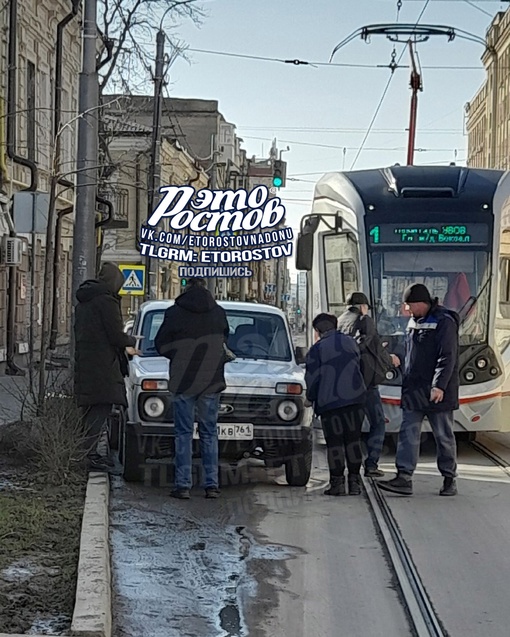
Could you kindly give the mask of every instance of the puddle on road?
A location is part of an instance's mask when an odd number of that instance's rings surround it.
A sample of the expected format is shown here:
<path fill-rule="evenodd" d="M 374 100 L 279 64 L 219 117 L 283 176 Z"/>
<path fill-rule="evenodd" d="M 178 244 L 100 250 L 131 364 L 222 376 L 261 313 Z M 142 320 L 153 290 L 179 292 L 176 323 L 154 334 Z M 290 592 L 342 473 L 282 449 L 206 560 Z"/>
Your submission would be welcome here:
<path fill-rule="evenodd" d="M 169 501 L 168 496 L 154 491 L 144 491 L 145 500 L 124 488 L 119 490 L 112 504 L 111 521 L 111 539 L 114 569 L 115 603 L 115 637 L 248 637 L 249 633 L 243 611 L 247 604 L 262 594 L 266 605 L 277 605 L 276 593 L 268 594 L 265 581 L 275 574 L 275 561 L 283 562 L 296 556 L 296 550 L 290 547 L 261 543 L 243 526 L 234 526 L 224 519 L 224 510 L 205 510 L 202 502 L 189 501 L 184 503 Z M 278 577 L 283 575 L 286 569 L 278 568 Z M 258 581 L 263 583 L 263 592 Z"/>

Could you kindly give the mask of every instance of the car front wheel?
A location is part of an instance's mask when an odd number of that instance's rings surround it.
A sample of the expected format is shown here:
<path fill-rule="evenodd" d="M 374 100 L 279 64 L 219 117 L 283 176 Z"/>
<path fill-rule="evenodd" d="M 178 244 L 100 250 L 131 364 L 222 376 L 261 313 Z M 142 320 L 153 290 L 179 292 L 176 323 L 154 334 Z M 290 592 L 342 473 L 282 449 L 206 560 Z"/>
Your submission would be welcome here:
<path fill-rule="evenodd" d="M 301 487 L 306 486 L 310 478 L 312 465 L 313 442 L 311 435 L 307 435 L 307 437 L 300 442 L 290 444 L 287 458 L 285 462 L 285 471 L 287 483 L 291 486 Z"/>

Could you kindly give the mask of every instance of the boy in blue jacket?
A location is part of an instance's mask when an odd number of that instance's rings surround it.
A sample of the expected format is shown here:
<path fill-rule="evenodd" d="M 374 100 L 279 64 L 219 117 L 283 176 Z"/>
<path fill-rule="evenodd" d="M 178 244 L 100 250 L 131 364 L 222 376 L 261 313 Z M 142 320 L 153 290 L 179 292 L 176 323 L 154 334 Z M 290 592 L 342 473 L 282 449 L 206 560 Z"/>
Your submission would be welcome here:
<path fill-rule="evenodd" d="M 347 459 L 349 495 L 357 495 L 361 494 L 360 469 L 362 461 L 361 432 L 365 411 L 366 389 L 360 367 L 360 352 L 357 344 L 353 338 L 337 331 L 337 318 L 330 314 L 322 313 L 315 317 L 312 325 L 320 339 L 312 346 L 307 355 L 306 370 L 307 399 L 312 403 L 316 414 L 320 416 L 327 447 L 327 455 L 330 474 L 330 488 L 323 493 L 327 495 L 337 496 L 346 494 L 344 471 Z"/>

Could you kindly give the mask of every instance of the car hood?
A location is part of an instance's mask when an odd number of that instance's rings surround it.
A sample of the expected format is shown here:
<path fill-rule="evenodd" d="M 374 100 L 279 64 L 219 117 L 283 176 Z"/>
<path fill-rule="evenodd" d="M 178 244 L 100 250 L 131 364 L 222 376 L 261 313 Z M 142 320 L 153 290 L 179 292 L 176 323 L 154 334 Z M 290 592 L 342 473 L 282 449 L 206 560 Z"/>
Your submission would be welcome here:
<path fill-rule="evenodd" d="M 277 382 L 294 382 L 304 384 L 304 369 L 293 362 L 241 359 L 225 364 L 225 378 L 228 388 L 245 387 L 274 388 Z M 130 364 L 130 375 L 133 381 L 139 385 L 144 378 L 168 378 L 169 361 L 162 357 L 153 357 L 149 358 L 135 357 Z"/>

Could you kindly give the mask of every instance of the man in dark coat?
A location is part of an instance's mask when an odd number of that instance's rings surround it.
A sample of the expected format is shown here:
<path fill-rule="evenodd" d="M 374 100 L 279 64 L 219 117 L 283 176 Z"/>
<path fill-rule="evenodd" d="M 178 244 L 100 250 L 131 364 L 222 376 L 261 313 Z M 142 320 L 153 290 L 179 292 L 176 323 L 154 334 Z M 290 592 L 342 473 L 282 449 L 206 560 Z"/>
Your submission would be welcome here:
<path fill-rule="evenodd" d="M 386 372 L 394 366 L 399 366 L 400 362 L 397 356 L 388 353 L 382 344 L 373 319 L 367 314 L 370 308 L 367 296 L 361 292 L 353 292 L 347 299 L 348 308 L 338 319 L 338 331 L 353 337 L 359 345 L 361 356 L 361 368 L 367 390 L 367 395 L 365 407 L 370 429 L 366 437 L 367 457 L 365 463 L 365 477 L 380 477 L 384 475 L 383 471 L 379 470 L 378 465 L 384 442 L 386 426 L 384 413 L 378 385 L 386 379 Z"/>
<path fill-rule="evenodd" d="M 406 495 L 412 495 L 412 477 L 418 461 L 422 420 L 427 416 L 436 442 L 438 468 L 444 479 L 439 495 L 452 496 L 457 494 L 456 481 L 457 455 L 453 411 L 458 408 L 459 376 L 458 349 L 459 318 L 456 313 L 438 305 L 438 298 L 433 300 L 427 288 L 422 284 L 414 284 L 405 289 L 403 300 L 412 316 L 407 327 L 402 392 L 403 415 L 396 456 L 397 477 L 387 482 L 378 482 L 382 489 Z"/>
<path fill-rule="evenodd" d="M 97 280 L 86 280 L 79 288 L 76 294 L 78 303 L 75 309 L 75 321 L 74 325 L 75 337 L 75 396 L 78 406 L 82 407 L 88 435 L 87 444 L 90 471 L 107 471 L 113 468 L 113 463 L 97 454 L 97 445 L 113 405 L 127 406 L 126 391 L 124 377 L 128 374 L 126 353 L 135 354 L 136 339 L 124 333 L 119 293 L 124 281 L 122 273 L 115 264 L 107 262 L 102 266 Z"/>
<path fill-rule="evenodd" d="M 188 500 L 192 481 L 192 445 L 195 414 L 198 422 L 202 463 L 204 468 L 206 497 L 215 498 L 219 496 L 218 469 L 218 442 L 217 423 L 220 393 L 225 389 L 224 367 L 226 359 L 225 346 L 229 331 L 225 310 L 218 305 L 206 287 L 204 279 L 193 278 L 188 281 L 189 288 L 175 300 L 175 304 L 166 311 L 164 320 L 155 339 L 155 346 L 159 354 L 170 360 L 169 390 L 173 395 L 175 434 L 175 486 L 171 496 Z"/>
<path fill-rule="evenodd" d="M 337 331 L 337 319 L 334 315 L 322 313 L 315 318 L 312 325 L 319 337 L 318 341 L 312 346 L 307 355 L 305 380 L 307 389 L 306 394 L 307 400 L 313 404 L 315 413 L 320 416 L 327 447 L 327 454 L 330 477 L 330 488 L 323 493 L 333 496 L 345 495 L 345 456 L 347 460 L 349 495 L 358 495 L 362 492 L 359 476 L 362 459 L 361 444 L 361 430 L 363 422 L 366 391 L 360 367 L 360 351 L 354 339 Z"/>

